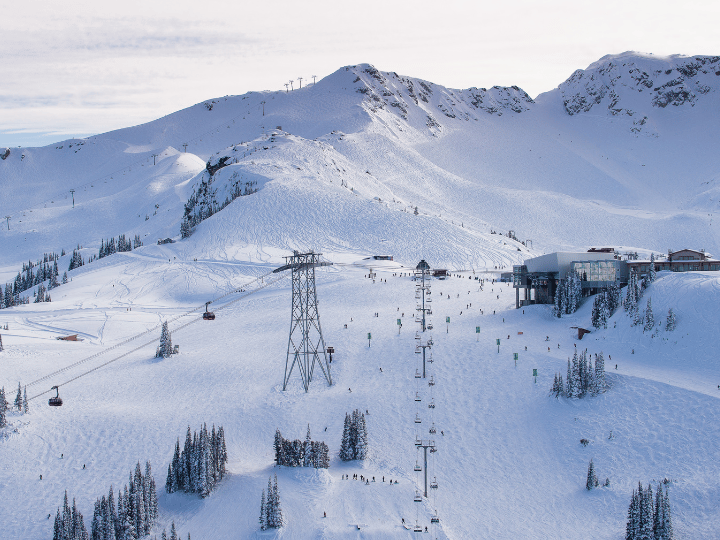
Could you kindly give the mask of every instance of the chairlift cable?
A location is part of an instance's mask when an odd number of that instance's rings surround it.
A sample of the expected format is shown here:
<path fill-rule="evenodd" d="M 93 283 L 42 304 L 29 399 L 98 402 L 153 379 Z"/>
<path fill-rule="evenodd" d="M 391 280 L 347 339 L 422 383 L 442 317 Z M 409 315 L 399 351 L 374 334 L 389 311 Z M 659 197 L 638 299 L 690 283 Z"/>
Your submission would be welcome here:
<path fill-rule="evenodd" d="M 142 333 L 127 339 L 123 342 L 64 368 L 26 385 L 30 386 L 50 378 L 97 357 L 102 354 L 143 336 L 158 329 L 162 325 L 158 325 L 153 328 Z M 89 370 L 74 377 L 63 383 L 57 385 L 58 387 L 66 385 L 80 378 L 110 364 L 155 342 L 159 341 L 159 336 L 141 345 Z M 285 278 L 288 274 L 284 274 L 276 279 L 267 281 L 261 286 L 216 309 L 216 311 L 220 311 L 256 292 L 257 292 Z M 200 318 L 195 318 L 173 330 L 172 333 L 178 332 L 188 326 L 201 320 Z M 200 309 L 204 309 L 204 305 L 194 309 L 171 320 L 170 322 L 175 321 Z M 215 300 L 216 301 L 236 292 L 241 289 L 250 285 L 248 284 L 222 296 Z M 51 391 L 47 390 L 27 399 L 30 401 L 39 397 Z M 257 278 L 249 283 L 257 282 L 261 278 Z M 269 274 L 265 274 L 262 278 L 266 277 Z"/>

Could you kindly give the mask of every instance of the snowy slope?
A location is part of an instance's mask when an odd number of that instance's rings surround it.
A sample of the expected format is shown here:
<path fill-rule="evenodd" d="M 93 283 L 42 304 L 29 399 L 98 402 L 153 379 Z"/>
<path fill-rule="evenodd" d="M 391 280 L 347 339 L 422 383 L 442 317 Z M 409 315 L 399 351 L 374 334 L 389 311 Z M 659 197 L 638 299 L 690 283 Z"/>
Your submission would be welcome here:
<path fill-rule="evenodd" d="M 511 286 L 486 283 L 482 292 L 470 274 L 433 283 L 434 341 L 430 371 L 437 382 L 433 390 L 439 450 L 431 459 L 431 472 L 441 488 L 422 504 L 414 503 L 415 436 L 427 430 L 430 412 L 422 413 L 424 424 L 416 425 L 414 395 L 424 382 L 413 377 L 420 356 L 414 354 L 414 285 L 407 277 L 395 277 L 396 264 L 377 263 L 378 280 L 368 280 L 366 267 L 338 266 L 318 272 L 321 321 L 327 343 L 336 347 L 332 388 L 317 378 L 306 395 L 295 378 L 287 392 L 281 391 L 291 298 L 287 279 L 224 309 L 216 305 L 217 321 L 195 323 L 172 335 L 182 354 L 167 360 L 154 360 L 152 344 L 61 388 L 66 405 L 54 410 L 43 404 L 46 394 L 31 403 L 31 415 L 10 417 L 17 430 L 1 442 L 0 462 L 3 538 L 49 539 L 53 515 L 67 488 L 89 521 L 94 498 L 123 483 L 137 460 L 151 459 L 157 483 L 162 487 L 175 439 L 204 421 L 225 426 L 231 474 L 207 500 L 184 494 L 161 495 L 161 528 L 172 521 L 198 539 L 265 537 L 256 532 L 259 495 L 269 476 L 277 472 L 287 524 L 283 538 L 412 538 L 400 522 L 427 524 L 435 507 L 442 519 L 432 538 L 622 538 L 629 495 L 634 486 L 668 477 L 676 536 L 713 539 L 719 472 L 714 450 L 719 440 L 715 361 L 706 354 L 713 346 L 720 284 L 716 275 L 697 273 L 661 276 L 642 298 L 652 297 L 657 320 L 672 305 L 678 314 L 677 331 L 654 338 L 631 326 L 623 313 L 616 314 L 608 330 L 594 332 L 576 343 L 570 325 L 588 326 L 591 298 L 571 319 L 553 319 L 544 305 L 513 311 L 514 295 Z M 178 244 L 113 255 L 54 292 L 55 302 L 0 311 L 0 323 L 8 322 L 11 330 L 3 333 L 3 385 L 11 388 L 97 352 L 267 271 L 271 266 L 210 259 L 209 251 L 200 263 L 182 257 L 182 247 Z M 371 445 L 370 459 L 363 464 L 332 461 L 329 471 L 272 468 L 272 438 L 276 427 L 289 438 L 302 438 L 309 422 L 314 439 L 326 440 L 334 457 L 339 448 L 344 412 L 366 408 Z M 574 344 L 605 354 L 611 390 L 596 398 L 569 400 L 547 397 L 554 372 L 563 371 Z M 610 478 L 610 486 L 588 493 L 584 487 L 587 464 L 593 457 L 600 479 Z M 30 395 L 89 370 L 99 359 L 34 387 Z M 54 335 L 78 331 L 86 341 L 75 343 L 55 342 Z M 376 477 L 374 485 L 340 479 L 345 473 Z M 108 360 L 136 345 L 126 345 L 102 359 Z M 399 336 L 395 320 L 398 316 L 405 320 Z M 537 384 L 531 376 L 533 367 L 540 371 Z M 452 317 L 447 333 L 442 320 Z M 511 353 L 521 355 L 516 368 Z"/>

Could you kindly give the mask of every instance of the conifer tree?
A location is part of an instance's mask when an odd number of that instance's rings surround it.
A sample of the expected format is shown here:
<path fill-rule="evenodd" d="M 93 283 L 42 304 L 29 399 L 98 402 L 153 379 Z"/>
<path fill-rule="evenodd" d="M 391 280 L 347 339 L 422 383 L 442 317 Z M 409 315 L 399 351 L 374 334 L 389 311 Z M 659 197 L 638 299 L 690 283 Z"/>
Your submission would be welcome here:
<path fill-rule="evenodd" d="M 651 298 L 648 299 L 645 312 L 644 321 L 644 331 L 652 331 L 654 324 L 654 318 L 652 310 L 651 302 Z"/>
<path fill-rule="evenodd" d="M 267 519 L 266 500 L 265 491 L 263 488 L 262 492 L 261 501 L 260 518 L 259 516 L 260 529 L 264 531 L 267 529 Z"/>
<path fill-rule="evenodd" d="M 284 524 L 284 520 L 281 505 L 277 479 L 277 475 L 274 476 L 273 495 L 273 506 L 274 528 L 281 528 Z"/>
<path fill-rule="evenodd" d="M 310 427 L 308 423 L 307 432 L 303 450 L 303 467 L 309 467 L 313 465 L 314 458 L 313 451 L 311 436 Z"/>
<path fill-rule="evenodd" d="M 1 353 L 4 349 L 2 341 L 2 338 L 0 334 L 0 351 Z"/>
<path fill-rule="evenodd" d="M 7 424 L 6 413 L 8 406 L 5 396 L 4 387 L 0 388 L 0 428 L 4 428 Z"/>
<path fill-rule="evenodd" d="M 353 450 L 350 445 L 351 443 L 351 419 L 350 415 L 346 413 L 344 424 L 341 446 L 340 453 L 340 459 L 343 461 L 349 461 L 354 458 L 354 454 Z"/>
<path fill-rule="evenodd" d="M 653 534 L 652 527 L 654 518 L 653 513 L 653 498 L 652 489 L 649 484 L 645 491 L 641 491 L 640 504 L 640 511 L 638 527 L 638 540 L 653 540 Z"/>
<path fill-rule="evenodd" d="M 67 271 L 63 273 L 62 280 L 62 284 L 67 284 L 68 282 L 68 280 Z"/>
<path fill-rule="evenodd" d="M 282 465 L 286 459 L 283 459 L 283 438 L 279 429 L 276 429 L 274 441 L 275 461 L 277 465 Z"/>
<path fill-rule="evenodd" d="M 630 504 L 628 510 L 628 518 L 626 526 L 626 531 L 625 540 L 637 540 L 639 528 L 640 504 L 640 496 L 634 489 L 633 491 Z"/>
<path fill-rule="evenodd" d="M 364 460 L 367 456 L 368 447 L 367 432 L 364 413 L 360 413 L 358 412 L 357 425 L 356 427 L 357 435 L 355 459 Z"/>
<path fill-rule="evenodd" d="M 173 347 L 172 343 L 171 334 L 168 327 L 168 322 L 164 321 L 162 325 L 160 343 L 156 353 L 156 357 L 169 358 L 173 353 Z"/>
<path fill-rule="evenodd" d="M 274 496 L 273 491 L 272 478 L 270 477 L 268 481 L 267 496 L 265 508 L 266 512 L 266 524 L 267 528 L 276 528 L 275 516 L 274 507 Z"/>
<path fill-rule="evenodd" d="M 591 458 L 588 468 L 586 483 L 586 490 L 590 491 L 596 487 L 598 487 L 599 483 L 595 472 L 593 460 Z"/>
<path fill-rule="evenodd" d="M 676 317 L 674 312 L 672 308 L 669 308 L 666 321 L 665 328 L 666 331 L 674 331 L 676 327 Z M 0 340 L 0 350 L 2 350 L 2 345 Z"/>
<path fill-rule="evenodd" d="M 648 274 L 648 280 L 647 278 L 648 283 L 651 283 L 655 281 L 656 277 L 656 273 L 655 260 L 654 254 L 655 253 L 651 254 L 649 271 Z"/>
<path fill-rule="evenodd" d="M 21 411 L 22 409 L 22 394 L 21 385 L 19 381 L 16 397 L 14 401 L 14 406 L 17 411 Z"/>
<path fill-rule="evenodd" d="M 602 350 L 596 358 L 595 367 L 595 374 L 594 376 L 596 388 L 598 393 L 604 392 L 606 388 L 605 371 L 604 358 Z"/>

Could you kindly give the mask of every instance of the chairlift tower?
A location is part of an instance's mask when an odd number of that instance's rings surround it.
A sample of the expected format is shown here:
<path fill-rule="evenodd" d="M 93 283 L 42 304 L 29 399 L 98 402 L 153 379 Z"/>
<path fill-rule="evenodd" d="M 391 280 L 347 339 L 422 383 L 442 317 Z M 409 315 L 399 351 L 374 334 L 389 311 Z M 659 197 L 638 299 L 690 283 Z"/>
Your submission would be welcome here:
<path fill-rule="evenodd" d="M 430 285 L 426 283 L 426 276 L 429 272 L 430 268 L 427 262 L 423 259 L 418 264 L 415 271 L 415 280 L 420 279 L 420 283 L 416 285 L 416 299 L 420 301 L 419 306 L 415 309 L 421 313 L 421 319 L 417 321 L 421 323 L 422 332 L 426 332 L 426 315 L 431 312 L 431 308 L 425 305 L 430 303 L 430 299 L 425 297 L 430 295 Z"/>
<path fill-rule="evenodd" d="M 292 289 L 292 313 L 286 360 L 286 365 L 283 386 L 283 392 L 286 388 L 296 364 L 301 374 L 304 389 L 308 393 L 316 363 L 319 366 L 329 386 L 333 384 L 319 317 L 315 278 L 315 267 L 331 265 L 333 263 L 320 261 L 320 254 L 312 252 L 304 253 L 294 251 L 292 256 L 285 257 L 287 264 L 275 270 L 275 273 L 291 269 Z"/>
<path fill-rule="evenodd" d="M 415 445 L 418 449 L 422 448 L 424 451 L 424 464 L 423 468 L 424 476 L 424 497 L 428 498 L 428 450 L 429 448 L 431 453 L 437 452 L 436 451 L 435 441 L 431 439 L 430 440 L 422 439 L 416 439 Z"/>

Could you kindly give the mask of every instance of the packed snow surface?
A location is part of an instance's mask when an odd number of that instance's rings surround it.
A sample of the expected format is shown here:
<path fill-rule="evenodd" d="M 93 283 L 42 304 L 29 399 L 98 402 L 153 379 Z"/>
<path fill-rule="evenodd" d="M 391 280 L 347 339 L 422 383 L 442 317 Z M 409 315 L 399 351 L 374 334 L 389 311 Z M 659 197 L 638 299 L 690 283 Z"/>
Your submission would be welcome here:
<path fill-rule="evenodd" d="M 401 521 L 430 527 L 437 538 L 621 538 L 632 488 L 668 477 L 676 537 L 714 538 L 719 512 L 716 502 L 720 469 L 714 454 L 720 436 L 714 330 L 718 316 L 720 281 L 713 273 L 663 274 L 644 294 L 640 308 L 650 296 L 660 325 L 669 306 L 678 314 L 675 332 L 644 333 L 620 310 L 605 330 L 595 331 L 578 342 L 572 326 L 589 326 L 591 299 L 573 316 L 555 320 L 544 305 L 515 310 L 513 287 L 491 281 L 495 274 L 466 273 L 432 284 L 433 330 L 421 335 L 434 341 L 428 372 L 434 379 L 432 411 L 424 407 L 431 395 L 426 380 L 413 377 L 422 362 L 416 353 L 415 286 L 399 264 L 347 256 L 317 272 L 320 319 L 327 344 L 335 347 L 330 388 L 318 370 L 307 394 L 296 371 L 287 391 L 282 391 L 290 310 L 290 280 L 274 273 L 262 279 L 263 290 L 247 284 L 276 265 L 183 257 L 181 244 L 140 248 L 131 254 L 116 254 L 81 269 L 72 282 L 53 290 L 53 302 L 0 310 L 0 324 L 10 324 L 3 333 L 3 383 L 12 402 L 17 381 L 26 384 L 171 319 L 171 329 L 196 321 L 172 334 L 182 353 L 167 359 L 155 359 L 153 343 L 62 387 L 63 407 L 47 407 L 48 392 L 31 402 L 30 415 L 10 414 L 11 428 L 4 431 L 0 456 L 3 538 L 43 539 L 52 536 L 52 519 L 66 489 L 89 521 L 94 499 L 125 483 L 136 462 L 150 460 L 160 489 L 178 436 L 205 423 L 225 426 L 231 474 L 207 499 L 181 493 L 160 496 L 161 519 L 157 531 L 174 521 L 182 533 L 200 539 L 265 537 L 258 532 L 259 496 L 270 475 L 277 474 L 287 524 L 280 534 L 289 538 L 411 538 Z M 555 373 L 563 372 L 575 347 L 605 354 L 610 389 L 600 396 L 571 400 L 547 396 Z M 303 438 L 309 423 L 314 440 L 325 440 L 333 456 L 329 470 L 274 468 L 272 442 L 276 427 L 288 438 Z M 345 412 L 366 409 L 371 455 L 365 462 L 342 462 L 337 458 Z M 422 504 L 412 501 L 421 479 L 414 471 L 416 434 L 426 438 L 431 420 L 437 427 L 437 450 L 430 459 L 430 473 L 440 485 Z M 155 332 L 28 389 L 29 397 L 75 377 L 160 335 Z M 216 321 L 201 321 L 199 313 L 177 317 L 238 286 L 245 290 L 215 303 Z M 584 488 L 589 459 L 609 485 L 588 493 Z M 353 473 L 376 479 L 368 484 L 340 478 Z M 61 342 L 55 336 L 78 333 L 83 342 Z M 419 409 L 414 399 L 417 390 L 425 397 Z M 441 526 L 429 524 L 436 508 Z M 418 410 L 423 423 L 413 423 Z"/>

